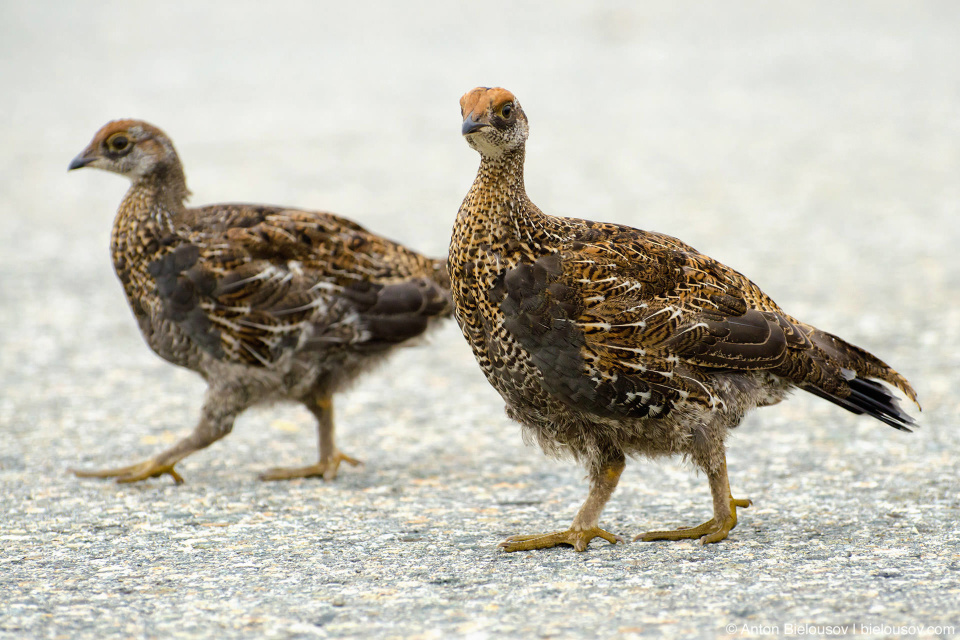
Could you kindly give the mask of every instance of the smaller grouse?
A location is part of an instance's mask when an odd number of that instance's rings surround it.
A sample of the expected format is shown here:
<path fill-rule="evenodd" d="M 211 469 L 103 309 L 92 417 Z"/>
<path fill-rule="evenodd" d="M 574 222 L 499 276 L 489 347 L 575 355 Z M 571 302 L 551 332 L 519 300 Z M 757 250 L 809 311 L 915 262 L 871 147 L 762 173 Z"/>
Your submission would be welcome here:
<path fill-rule="evenodd" d="M 132 482 L 168 474 L 179 484 L 183 480 L 174 467 L 181 459 L 229 434 L 238 415 L 252 405 L 284 400 L 300 401 L 317 417 L 319 437 L 319 462 L 306 467 L 273 469 L 260 476 L 269 480 L 317 476 L 335 478 L 340 462 L 359 463 L 338 450 L 334 437 L 332 396 L 401 345 L 418 336 L 451 311 L 446 261 L 427 258 L 345 219 L 326 213 L 257 205 L 227 204 L 185 208 L 189 194 L 181 162 L 169 138 L 160 129 L 139 120 L 120 120 L 106 124 L 68 168 L 94 167 L 129 177 L 133 185 L 122 200 L 113 225 L 111 244 L 114 266 L 146 342 L 161 358 L 199 373 L 209 384 L 200 419 L 193 432 L 170 448 L 141 463 L 114 469 L 74 472 L 80 477 L 115 477 L 118 482 Z"/>
<path fill-rule="evenodd" d="M 448 256 L 456 318 L 484 373 L 506 402 L 508 415 L 520 422 L 549 454 L 571 454 L 589 469 L 590 492 L 568 531 L 509 538 L 502 546 L 510 552 L 568 544 L 582 552 L 594 536 L 614 542 L 619 538 L 597 527 L 600 513 L 616 487 L 628 455 L 684 455 L 706 473 L 713 498 L 714 518 L 696 527 L 642 534 L 642 540 L 700 539 L 704 543 L 721 541 L 737 523 L 737 509 L 751 503 L 730 495 L 723 440 L 751 408 L 779 403 L 792 388 L 801 388 L 857 414 L 866 414 L 902 431 L 915 424 L 878 380 L 891 384 L 916 403 L 916 395 L 907 380 L 871 354 L 786 314 L 748 278 L 672 237 L 619 225 L 545 215 L 526 195 L 523 173 L 528 121 L 517 99 L 505 89 L 480 87 L 461 97 L 462 133 L 482 158 L 477 175 L 458 212 Z"/>

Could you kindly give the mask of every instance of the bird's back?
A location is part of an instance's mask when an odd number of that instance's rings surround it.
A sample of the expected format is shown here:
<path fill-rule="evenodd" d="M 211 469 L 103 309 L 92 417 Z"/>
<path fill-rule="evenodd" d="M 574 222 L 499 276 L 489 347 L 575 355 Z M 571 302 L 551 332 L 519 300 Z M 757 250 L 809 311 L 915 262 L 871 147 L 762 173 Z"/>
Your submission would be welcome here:
<path fill-rule="evenodd" d="M 232 359 L 268 365 L 291 350 L 307 347 L 316 350 L 371 348 L 375 342 L 396 343 L 409 337 L 432 317 L 442 315 L 448 308 L 443 284 L 446 280 L 444 264 L 370 232 L 350 220 L 327 213 L 268 206 L 229 204 L 188 209 L 181 218 L 180 234 L 185 245 L 197 246 L 197 259 L 194 265 L 178 264 L 174 269 L 179 286 L 199 292 L 197 303 L 221 335 L 221 343 Z M 372 336 L 369 314 L 384 311 L 380 292 L 389 287 L 406 306 L 393 309 L 396 314 L 417 316 L 416 327 L 404 325 L 395 336 Z"/>
<path fill-rule="evenodd" d="M 486 294 L 471 300 L 472 316 L 487 318 L 464 330 L 494 385 L 514 404 L 531 404 L 533 386 L 575 414 L 615 420 L 665 418 L 675 409 L 707 412 L 738 402 L 731 421 L 753 406 L 778 401 L 789 387 L 800 387 L 860 413 L 866 412 L 899 428 L 908 424 L 889 394 L 862 402 L 849 400 L 877 394 L 875 382 L 866 389 L 847 372 L 887 381 L 915 400 L 915 393 L 904 378 L 867 352 L 789 316 L 750 279 L 672 237 L 620 225 L 549 216 L 532 207 L 512 242 L 502 243 L 496 256 L 488 256 L 487 267 L 501 271 Z M 461 247 L 458 262 L 468 252 Z"/>

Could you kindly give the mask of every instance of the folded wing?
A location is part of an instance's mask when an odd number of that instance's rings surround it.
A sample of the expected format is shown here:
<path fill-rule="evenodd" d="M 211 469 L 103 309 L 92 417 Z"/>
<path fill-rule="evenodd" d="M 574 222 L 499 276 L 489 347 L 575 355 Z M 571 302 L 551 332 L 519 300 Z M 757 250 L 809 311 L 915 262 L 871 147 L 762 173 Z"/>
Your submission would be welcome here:
<path fill-rule="evenodd" d="M 206 209 L 191 210 L 180 235 L 171 241 L 173 248 L 150 266 L 167 316 L 178 324 L 192 340 L 215 357 L 267 368 L 285 355 L 298 350 L 376 349 L 391 346 L 422 333 L 431 318 L 449 313 L 449 294 L 427 275 L 435 262 L 367 231 L 355 223 L 327 214 L 267 207 L 227 205 L 213 211 Z"/>

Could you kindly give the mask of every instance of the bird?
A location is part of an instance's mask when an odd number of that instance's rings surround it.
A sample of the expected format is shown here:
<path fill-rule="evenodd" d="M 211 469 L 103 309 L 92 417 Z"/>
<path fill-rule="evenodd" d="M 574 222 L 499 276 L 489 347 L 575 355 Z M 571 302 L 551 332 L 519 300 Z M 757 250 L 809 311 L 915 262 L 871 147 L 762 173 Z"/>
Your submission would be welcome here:
<path fill-rule="evenodd" d="M 329 213 L 267 205 L 227 204 L 187 207 L 188 192 L 183 165 L 168 135 L 145 121 L 126 119 L 108 122 L 97 132 L 87 147 L 69 163 L 69 170 L 92 167 L 125 176 L 132 182 L 115 215 L 111 237 L 112 263 L 146 343 L 162 359 L 198 373 L 208 383 L 200 417 L 191 433 L 157 455 L 129 466 L 94 471 L 72 470 L 79 477 L 114 478 L 123 484 L 168 475 L 178 484 L 184 481 L 174 465 L 230 433 L 237 415 L 254 405 L 290 400 L 304 405 L 317 419 L 319 462 L 304 467 L 270 469 L 260 479 L 273 480 L 312 477 L 334 480 L 341 463 L 360 464 L 336 447 L 332 397 L 401 346 L 410 343 L 453 313 L 445 259 L 432 259 L 371 232 L 353 221 Z"/>
<path fill-rule="evenodd" d="M 553 456 L 571 456 L 588 470 L 589 494 L 566 531 L 508 537 L 500 546 L 509 552 L 569 545 L 582 552 L 595 537 L 614 544 L 624 539 L 599 527 L 600 514 L 616 488 L 627 457 L 680 456 L 707 475 L 713 503 L 713 517 L 699 526 L 643 533 L 636 540 L 697 540 L 703 544 L 721 542 L 737 524 L 737 509 L 749 506 L 752 501 L 731 496 L 724 439 L 752 408 L 778 403 L 793 389 L 802 389 L 857 414 L 868 415 L 904 432 L 917 424 L 883 382 L 900 391 L 920 409 L 916 393 L 905 378 L 867 351 L 790 316 L 748 278 L 671 236 L 621 225 L 545 214 L 528 198 L 524 183 L 525 144 L 529 133 L 528 119 L 515 95 L 503 88 L 477 87 L 461 97 L 462 135 L 481 158 L 477 175 L 458 211 L 447 256 L 455 318 L 487 379 L 505 401 L 507 415 L 522 425 L 524 436 Z"/>

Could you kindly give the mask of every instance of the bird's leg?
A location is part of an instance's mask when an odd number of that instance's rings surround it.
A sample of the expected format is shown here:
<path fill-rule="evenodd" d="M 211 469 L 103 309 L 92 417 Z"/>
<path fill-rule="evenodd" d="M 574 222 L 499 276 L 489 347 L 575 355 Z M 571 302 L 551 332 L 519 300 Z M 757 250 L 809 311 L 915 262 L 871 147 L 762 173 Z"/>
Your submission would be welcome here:
<path fill-rule="evenodd" d="M 572 545 L 576 551 L 584 551 L 591 540 L 596 537 L 600 537 L 613 544 L 624 539 L 598 527 L 599 517 L 603 509 L 616 487 L 620 476 L 625 466 L 624 455 L 618 454 L 590 472 L 590 490 L 587 498 L 576 515 L 569 530 L 545 534 L 511 536 L 498 546 L 509 552 L 547 548 L 565 544 Z"/>
<path fill-rule="evenodd" d="M 321 477 L 326 480 L 332 480 L 336 477 L 339 465 L 343 462 L 356 466 L 360 461 L 344 454 L 338 450 L 335 444 L 335 427 L 333 419 L 333 410 L 332 399 L 330 395 L 325 394 L 308 397 L 302 401 L 316 417 L 318 426 L 319 452 L 319 461 L 315 464 L 304 467 L 290 468 L 276 468 L 268 470 L 260 475 L 260 480 L 277 480 L 312 477 Z"/>
<path fill-rule="evenodd" d="M 169 474 L 178 485 L 184 480 L 174 468 L 175 464 L 193 453 L 210 445 L 230 433 L 236 418 L 246 405 L 242 402 L 243 392 L 232 394 L 220 389 L 211 389 L 207 392 L 200 420 L 192 433 L 161 453 L 140 463 L 118 468 L 91 471 L 69 470 L 79 477 L 116 478 L 117 483 L 130 483 Z"/>
<path fill-rule="evenodd" d="M 748 499 L 736 499 L 732 497 L 729 485 L 724 452 L 720 449 L 719 465 L 703 465 L 707 473 L 713 499 L 714 518 L 698 526 L 668 531 L 652 531 L 637 536 L 636 540 L 650 541 L 661 540 L 700 539 L 702 544 L 718 542 L 726 538 L 728 534 L 737 524 L 737 507 L 745 508 L 753 503 Z"/>

